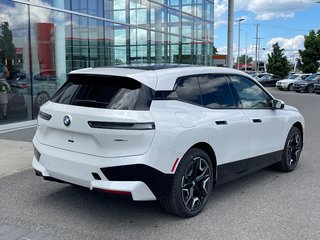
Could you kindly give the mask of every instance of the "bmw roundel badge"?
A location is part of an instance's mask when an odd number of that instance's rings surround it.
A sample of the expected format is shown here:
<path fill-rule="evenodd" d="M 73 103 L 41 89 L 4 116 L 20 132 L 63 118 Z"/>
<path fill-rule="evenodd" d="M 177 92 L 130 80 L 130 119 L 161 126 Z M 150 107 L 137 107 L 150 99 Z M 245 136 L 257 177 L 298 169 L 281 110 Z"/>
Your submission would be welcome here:
<path fill-rule="evenodd" d="M 70 127 L 71 121 L 71 117 L 69 115 L 65 115 L 67 116 L 64 116 L 63 121 L 64 125 L 68 127 L 69 125 Z"/>

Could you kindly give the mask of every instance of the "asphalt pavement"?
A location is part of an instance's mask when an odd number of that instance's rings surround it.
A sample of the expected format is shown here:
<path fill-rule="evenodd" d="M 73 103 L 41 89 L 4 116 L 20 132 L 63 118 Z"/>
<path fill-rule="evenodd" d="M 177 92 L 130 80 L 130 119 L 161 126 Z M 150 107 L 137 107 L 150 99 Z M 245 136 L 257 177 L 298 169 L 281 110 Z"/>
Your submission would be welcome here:
<path fill-rule="evenodd" d="M 158 202 L 135 202 L 127 200 L 110 198 L 87 189 L 66 184 L 44 181 L 41 177 L 36 177 L 31 169 L 32 149 L 31 140 L 36 128 L 27 129 L 0 135 L 0 167 L 1 171 L 0 180 L 0 239 L 38 240 L 79 240 L 86 239 L 90 240 L 113 239 L 189 239 L 258 240 L 320 240 L 320 160 L 319 148 L 320 124 L 320 95 L 278 91 L 274 89 L 270 89 L 274 96 L 299 109 L 305 117 L 306 122 L 304 147 L 298 167 L 292 173 L 281 173 L 269 168 L 215 188 L 204 211 L 196 217 L 189 219 L 182 219 L 168 215 L 163 211 Z M 6 169 L 9 159 L 18 164 Z"/>
<path fill-rule="evenodd" d="M 16 131 L 12 131 L 7 133 L 0 134 L 0 178 L 30 168 L 33 155 L 33 148 L 31 142 L 36 130 L 36 126 L 31 128 L 28 128 Z"/>

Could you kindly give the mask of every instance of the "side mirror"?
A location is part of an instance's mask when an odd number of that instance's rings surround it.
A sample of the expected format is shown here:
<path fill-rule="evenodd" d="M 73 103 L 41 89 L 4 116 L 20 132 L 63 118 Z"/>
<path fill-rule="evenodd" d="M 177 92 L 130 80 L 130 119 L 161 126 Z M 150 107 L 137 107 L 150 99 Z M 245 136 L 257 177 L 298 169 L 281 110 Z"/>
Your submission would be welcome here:
<path fill-rule="evenodd" d="M 278 109 L 283 109 L 285 105 L 285 102 L 281 101 L 283 100 L 273 99 L 272 102 L 272 109 L 275 109 L 273 110 Z"/>

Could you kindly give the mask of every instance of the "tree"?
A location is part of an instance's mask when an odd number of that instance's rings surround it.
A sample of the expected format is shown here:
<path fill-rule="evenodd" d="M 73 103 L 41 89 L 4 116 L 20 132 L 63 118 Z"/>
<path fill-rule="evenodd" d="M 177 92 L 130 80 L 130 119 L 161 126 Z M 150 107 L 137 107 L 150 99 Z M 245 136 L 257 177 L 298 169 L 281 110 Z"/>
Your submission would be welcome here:
<path fill-rule="evenodd" d="M 16 49 L 13 43 L 13 39 L 11 30 L 9 28 L 9 23 L 7 22 L 2 22 L 0 26 L 2 33 L 0 36 L 0 49 L 2 49 L 1 55 L 1 59 L 2 58 L 10 60 L 16 60 Z"/>
<path fill-rule="evenodd" d="M 239 59 L 239 63 L 241 64 L 245 64 L 245 58 L 247 57 L 247 63 L 252 63 L 253 60 L 252 57 L 250 57 L 245 55 L 241 55 Z"/>
<path fill-rule="evenodd" d="M 212 44 L 213 50 L 212 48 L 213 54 L 214 55 L 218 54 L 218 52 L 217 48 L 213 45 Z"/>
<path fill-rule="evenodd" d="M 270 54 L 268 54 L 268 72 L 272 73 L 276 75 L 283 76 L 281 77 L 287 76 L 291 69 L 289 62 L 287 58 L 284 54 L 284 49 L 281 49 L 278 43 L 276 43 L 272 45 L 273 49 L 273 52 Z"/>
<path fill-rule="evenodd" d="M 304 37 L 305 41 L 304 44 L 305 50 L 299 50 L 299 55 L 300 53 L 301 60 L 299 60 L 299 64 L 301 64 L 301 68 L 304 73 L 312 73 L 317 72 L 319 66 L 318 62 L 320 59 L 320 29 L 319 29 L 316 34 L 314 30 L 310 30 L 309 35 L 305 35 Z"/>

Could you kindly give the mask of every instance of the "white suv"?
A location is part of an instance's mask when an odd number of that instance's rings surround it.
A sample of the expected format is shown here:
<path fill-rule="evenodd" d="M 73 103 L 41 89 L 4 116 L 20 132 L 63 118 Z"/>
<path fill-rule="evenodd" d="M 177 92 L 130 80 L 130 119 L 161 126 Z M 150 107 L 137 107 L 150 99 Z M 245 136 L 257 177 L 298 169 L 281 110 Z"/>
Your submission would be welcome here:
<path fill-rule="evenodd" d="M 293 74 L 287 79 L 280 80 L 276 82 L 276 87 L 280 90 L 286 90 L 293 91 L 293 84 L 298 81 L 301 80 L 303 80 L 310 76 L 312 74 Z"/>
<path fill-rule="evenodd" d="M 35 153 L 32 164 L 36 174 L 48 180 L 62 181 L 113 194 L 127 195 L 134 200 L 159 200 L 165 209 L 171 213 L 183 217 L 192 217 L 199 213 L 207 203 L 213 186 L 235 179 L 270 165 L 274 165 L 283 171 L 292 171 L 297 165 L 303 144 L 304 119 L 297 109 L 286 105 L 282 101 L 277 100 L 258 83 L 245 73 L 231 69 L 209 67 L 169 65 L 150 65 L 152 66 L 81 69 L 70 73 L 67 81 L 58 91 L 53 98 L 42 106 L 38 118 L 38 129 L 33 141 Z"/>

